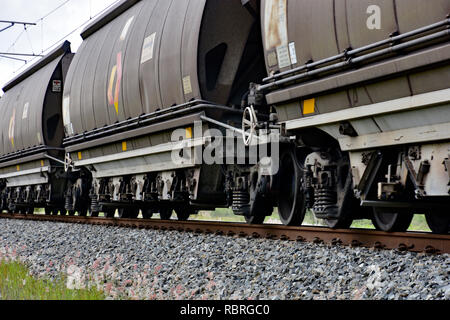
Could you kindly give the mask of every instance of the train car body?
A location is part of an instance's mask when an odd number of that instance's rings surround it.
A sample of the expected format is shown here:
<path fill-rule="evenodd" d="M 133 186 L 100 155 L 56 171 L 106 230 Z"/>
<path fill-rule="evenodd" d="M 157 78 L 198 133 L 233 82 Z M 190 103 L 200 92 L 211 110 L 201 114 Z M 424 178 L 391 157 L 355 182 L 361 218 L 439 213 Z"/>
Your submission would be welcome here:
<path fill-rule="evenodd" d="M 185 204 L 177 207 L 188 208 L 186 203 L 226 205 L 220 166 L 201 167 L 194 157 L 181 163 L 174 163 L 172 157 L 175 146 L 172 135 L 177 128 L 183 130 L 184 138 L 190 140 L 190 148 L 203 147 L 207 142 L 204 132 L 212 126 L 200 118 L 204 116 L 226 122 L 240 123 L 242 111 L 226 106 L 239 105 L 250 81 L 264 78 L 264 59 L 254 60 L 255 53 L 263 52 L 259 38 L 259 16 L 252 16 L 239 0 L 227 1 L 212 0 L 188 1 L 167 1 L 143 0 L 139 1 L 122 1 L 82 32 L 84 41 L 71 66 L 64 92 L 64 120 L 67 137 L 65 145 L 75 168 L 88 168 L 92 174 L 94 187 L 90 192 L 93 212 L 120 209 L 121 215 L 134 216 L 139 212 L 139 207 L 131 204 L 181 201 Z M 75 179 L 68 202 L 69 211 L 77 210 L 74 204 L 82 193 L 79 189 L 80 179 Z M 256 2 L 252 1 L 246 5 L 257 11 Z M 148 214 L 155 209 L 146 208 Z M 193 126 L 200 127 L 200 134 Z"/>
<path fill-rule="evenodd" d="M 413 213 L 426 213 L 431 223 L 448 228 L 449 221 L 450 88 L 450 63 L 449 24 L 450 0 L 439 0 L 428 3 L 421 1 L 327 1 L 263 0 L 261 14 L 266 66 L 269 75 L 260 87 L 270 105 L 276 106 L 278 118 L 289 134 L 296 136 L 301 150 L 300 165 L 308 171 L 305 190 L 310 206 L 319 218 L 326 219 L 330 226 L 348 227 L 352 220 L 350 211 L 357 212 L 358 203 L 374 211 L 374 222 L 379 229 L 390 231 L 404 229 L 411 221 Z M 361 213 L 359 217 L 370 217 L 369 213 Z M 351 184 L 347 177 L 347 171 L 352 178 Z"/>
<path fill-rule="evenodd" d="M 3 88 L 5 93 L 0 102 L 0 108 L 2 115 L 2 132 L 0 166 L 0 179 L 2 183 L 2 208 L 11 211 L 32 212 L 35 208 L 40 207 L 55 211 L 62 209 L 64 205 L 64 190 L 65 186 L 64 171 L 64 162 L 65 152 L 62 146 L 64 135 L 63 123 L 61 111 L 63 87 L 68 68 L 73 57 L 70 51 L 70 43 L 66 42 L 45 57 L 37 64 L 14 79 Z"/>
<path fill-rule="evenodd" d="M 378 230 L 406 231 L 416 213 L 424 213 L 431 229 L 438 233 L 449 233 L 450 226 L 450 0 L 260 0 L 122 0 L 82 31 L 83 42 L 65 74 L 72 56 L 67 52 L 57 51 L 33 69 L 8 85 L 0 104 L 5 113 L 0 161 L 0 180 L 3 190 L 3 209 L 22 208 L 26 211 L 44 202 L 50 211 L 64 201 L 64 212 L 114 217 L 118 209 L 120 218 L 149 218 L 159 212 L 161 219 L 170 219 L 174 210 L 180 220 L 188 219 L 196 210 L 229 207 L 251 224 L 261 224 L 277 206 L 282 224 L 296 226 L 302 225 L 307 208 L 331 228 L 349 228 L 355 219 L 371 219 Z M 59 124 L 50 131 L 52 121 Z M 216 159 L 210 164 L 204 157 Z"/>

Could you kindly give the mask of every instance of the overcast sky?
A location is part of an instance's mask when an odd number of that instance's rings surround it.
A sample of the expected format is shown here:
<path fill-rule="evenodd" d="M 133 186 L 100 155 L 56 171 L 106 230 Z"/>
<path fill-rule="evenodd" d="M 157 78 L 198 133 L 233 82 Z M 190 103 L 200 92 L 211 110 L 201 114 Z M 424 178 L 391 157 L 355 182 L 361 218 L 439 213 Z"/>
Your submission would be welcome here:
<path fill-rule="evenodd" d="M 0 33 L 0 52 L 31 53 L 40 54 L 59 40 L 66 39 L 72 43 L 72 51 L 75 52 L 81 43 L 80 33 L 84 27 L 79 29 L 71 35 L 67 37 L 65 36 L 68 34 L 86 21 L 117 1 L 118 0 L 0 0 L 0 20 L 8 20 L 37 23 L 37 26 L 28 26 L 26 33 L 22 25 L 17 25 Z M 38 60 L 38 58 L 27 64 L 21 61 L 7 59 L 0 57 L 0 89 L 10 80 L 22 72 L 27 68 Z M 53 13 L 41 21 L 41 18 L 48 14 L 62 4 L 65 4 Z M 0 30 L 8 26 L 8 24 L 0 23 Z M 14 58 L 26 59 L 30 61 L 31 58 L 16 57 Z"/>

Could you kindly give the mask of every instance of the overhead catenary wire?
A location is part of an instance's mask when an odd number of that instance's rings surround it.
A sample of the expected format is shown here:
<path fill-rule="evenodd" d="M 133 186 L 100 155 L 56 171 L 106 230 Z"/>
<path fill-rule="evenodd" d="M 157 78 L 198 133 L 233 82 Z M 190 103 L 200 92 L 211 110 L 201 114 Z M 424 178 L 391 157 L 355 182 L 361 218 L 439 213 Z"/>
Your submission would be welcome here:
<path fill-rule="evenodd" d="M 65 5 L 71 1 L 72 0 L 67 0 L 65 1 L 61 4 L 46 14 L 42 17 L 37 20 L 36 23 L 36 24 L 40 22 L 39 21 L 43 20 L 51 15 Z"/>
<path fill-rule="evenodd" d="M 27 25 L 35 26 L 40 22 L 41 22 L 42 42 L 41 46 L 43 47 L 43 23 L 44 19 L 48 17 L 55 12 L 72 0 L 66 0 L 61 4 L 47 13 L 43 16 L 32 23 L 16 22 L 16 24 L 24 24 L 24 29 L 18 36 L 14 41 L 10 47 L 6 50 L 7 53 L 11 52 L 10 51 L 20 39 L 25 32 L 27 35 L 28 40 L 33 53 L 34 55 L 34 51 L 28 32 Z M 26 64 L 32 60 L 14 59 L 12 60 L 18 60 L 26 62 L 24 63 Z M 8 58 L 4 56 L 3 56 L 2 58 Z M 41 51 L 44 52 L 44 50 Z"/>
<path fill-rule="evenodd" d="M 110 8 L 119 2 L 121 0 L 116 0 L 108 6 L 93 16 L 91 11 L 90 14 L 90 18 L 84 22 L 62 37 L 55 41 L 50 46 L 46 48 L 42 48 L 41 55 L 33 55 L 32 59 L 26 61 L 24 65 L 20 66 L 18 69 L 13 72 L 14 74 L 22 70 L 26 65 L 35 62 L 36 58 L 43 57 L 44 53 L 49 51 L 56 46 L 61 42 L 81 28 L 86 25 L 92 20 L 96 18 L 102 14 Z M 52 14 L 72 0 L 66 0 L 57 7 L 46 14 L 42 17 L 37 20 L 36 24 L 41 23 L 41 30 L 42 34 L 41 43 L 42 41 L 41 48 L 44 44 L 43 37 L 43 24 L 45 19 Z M 11 46 L 6 52 L 9 52 L 19 40 L 26 31 L 24 29 Z M 90 7 L 92 3 L 92 0 L 90 0 Z"/>

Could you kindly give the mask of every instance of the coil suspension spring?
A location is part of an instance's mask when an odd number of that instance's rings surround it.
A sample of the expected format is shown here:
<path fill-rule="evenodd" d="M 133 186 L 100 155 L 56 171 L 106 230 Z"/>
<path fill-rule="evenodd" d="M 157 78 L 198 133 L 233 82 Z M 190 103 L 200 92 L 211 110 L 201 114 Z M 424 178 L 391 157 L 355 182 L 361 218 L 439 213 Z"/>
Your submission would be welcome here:
<path fill-rule="evenodd" d="M 330 208 L 335 208 L 337 203 L 337 192 L 329 187 L 323 187 L 315 190 L 314 195 L 315 202 L 314 200 L 314 205 L 313 210 L 315 214 L 318 218 L 327 218 Z"/>
<path fill-rule="evenodd" d="M 235 215 L 246 215 L 249 209 L 250 204 L 250 196 L 249 192 L 241 190 L 234 190 L 233 192 L 233 196 L 232 209 Z"/>

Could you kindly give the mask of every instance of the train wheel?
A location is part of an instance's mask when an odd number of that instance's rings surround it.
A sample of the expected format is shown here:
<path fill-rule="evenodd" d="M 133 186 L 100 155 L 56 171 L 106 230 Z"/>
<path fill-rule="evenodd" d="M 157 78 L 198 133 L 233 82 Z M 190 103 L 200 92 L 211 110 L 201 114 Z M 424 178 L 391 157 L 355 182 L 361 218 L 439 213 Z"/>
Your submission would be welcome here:
<path fill-rule="evenodd" d="M 75 210 L 69 210 L 68 212 L 69 216 L 75 216 Z"/>
<path fill-rule="evenodd" d="M 99 212 L 95 211 L 96 212 L 91 212 L 91 217 L 95 217 L 95 218 L 99 217 Z"/>
<path fill-rule="evenodd" d="M 78 210 L 78 215 L 81 217 L 86 217 L 88 212 L 88 209 L 83 209 L 79 211 Z"/>
<path fill-rule="evenodd" d="M 29 215 L 33 215 L 34 213 L 34 208 L 32 207 L 28 207 L 25 212 L 25 214 Z"/>
<path fill-rule="evenodd" d="M 62 216 L 66 216 L 68 212 L 66 209 L 63 208 L 58 211 L 60 211 L 60 215 Z"/>
<path fill-rule="evenodd" d="M 434 234 L 446 234 L 450 233 L 450 214 L 446 213 L 427 213 L 426 216 L 426 220 L 428 225 Z"/>
<path fill-rule="evenodd" d="M 151 209 L 146 208 L 148 209 L 143 209 L 142 212 L 143 219 L 151 219 L 153 217 L 154 211 L 155 210 Z"/>
<path fill-rule="evenodd" d="M 187 221 L 189 218 L 191 214 L 188 210 L 182 210 L 178 209 L 177 211 L 176 209 L 176 214 L 179 221 Z"/>
<path fill-rule="evenodd" d="M 259 215 L 250 217 L 245 216 L 246 223 L 251 225 L 255 225 L 264 224 L 265 221 L 267 217 L 268 216 Z"/>
<path fill-rule="evenodd" d="M 304 220 L 306 210 L 304 193 L 302 187 L 302 170 L 299 166 L 294 153 L 290 152 L 284 154 L 281 160 L 280 173 L 280 191 L 278 209 L 280 219 L 283 224 L 287 226 L 301 226 Z"/>
<path fill-rule="evenodd" d="M 185 207 L 180 207 L 175 209 L 176 214 L 179 221 L 187 221 L 191 215 L 195 215 L 198 212 L 188 205 Z"/>
<path fill-rule="evenodd" d="M 104 214 L 105 218 L 114 218 L 116 211 L 116 209 L 114 208 L 106 208 L 108 209 L 104 209 Z"/>
<path fill-rule="evenodd" d="M 118 211 L 118 216 L 120 219 L 124 218 L 128 218 L 128 213 L 127 209 L 123 208 L 119 208 Z"/>
<path fill-rule="evenodd" d="M 350 228 L 354 220 L 354 214 L 360 210 L 360 202 L 356 198 L 352 189 L 353 185 L 353 179 L 352 174 L 350 168 L 349 160 L 345 157 L 341 157 L 338 166 L 338 170 L 337 175 L 338 179 L 337 188 L 338 202 L 337 200 L 338 210 L 338 218 L 334 219 L 329 219 L 325 220 L 325 221 L 329 228 L 336 229 L 346 229 Z"/>
<path fill-rule="evenodd" d="M 272 199 L 269 194 L 270 183 L 270 179 L 268 176 L 264 176 L 258 177 L 258 173 L 254 172 L 251 178 L 250 189 L 250 205 L 245 210 L 244 217 L 247 223 L 254 225 L 263 224 L 266 218 L 272 215 L 273 211 L 273 204 Z"/>
<path fill-rule="evenodd" d="M 414 215 L 407 210 L 403 209 L 394 209 L 378 208 L 374 208 L 373 211 L 372 221 L 377 230 L 381 231 L 390 232 L 403 232 L 407 231 L 413 219 Z"/>
<path fill-rule="evenodd" d="M 163 220 L 170 220 L 172 216 L 173 212 L 173 209 L 171 208 L 161 208 L 160 211 L 160 219 Z"/>
<path fill-rule="evenodd" d="M 51 215 L 52 213 L 52 209 L 50 208 L 45 208 L 45 215 Z"/>
<path fill-rule="evenodd" d="M 138 217 L 139 213 L 139 209 L 131 208 L 119 208 L 118 212 L 119 218 L 131 219 L 135 219 Z"/>
<path fill-rule="evenodd" d="M 132 219 L 137 219 L 139 215 L 140 211 L 139 209 L 135 208 L 134 209 L 130 209 L 129 216 Z"/>

